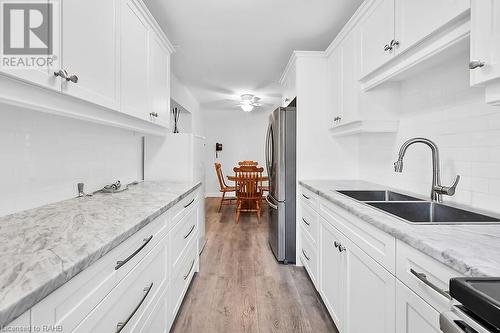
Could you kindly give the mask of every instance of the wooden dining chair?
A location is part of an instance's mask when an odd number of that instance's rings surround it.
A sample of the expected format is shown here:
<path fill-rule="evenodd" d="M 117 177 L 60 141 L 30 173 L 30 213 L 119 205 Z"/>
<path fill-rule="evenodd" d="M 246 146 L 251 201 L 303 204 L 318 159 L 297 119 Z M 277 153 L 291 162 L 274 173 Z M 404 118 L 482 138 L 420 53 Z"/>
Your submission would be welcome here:
<path fill-rule="evenodd" d="M 263 172 L 263 168 L 254 166 L 240 166 L 233 169 L 236 175 L 236 197 L 237 201 L 236 206 L 236 222 L 239 223 L 239 219 L 241 212 L 254 212 L 257 214 L 258 222 L 261 222 L 260 218 L 262 210 L 262 192 L 260 187 L 261 181 L 261 176 Z"/>
<path fill-rule="evenodd" d="M 226 193 L 236 192 L 236 187 L 234 186 L 228 186 L 225 182 L 224 176 L 222 170 L 221 164 L 219 163 L 215 163 L 215 168 L 218 179 L 219 184 L 222 195 L 219 207 L 218 212 L 220 212 L 223 204 L 228 205 L 232 204 L 234 200 L 237 200 L 233 197 L 226 198 Z M 224 203 L 227 202 L 229 203 Z"/>
<path fill-rule="evenodd" d="M 244 160 L 246 161 L 242 161 L 238 162 L 239 166 L 257 166 L 258 164 L 258 162 L 249 160 Z"/>

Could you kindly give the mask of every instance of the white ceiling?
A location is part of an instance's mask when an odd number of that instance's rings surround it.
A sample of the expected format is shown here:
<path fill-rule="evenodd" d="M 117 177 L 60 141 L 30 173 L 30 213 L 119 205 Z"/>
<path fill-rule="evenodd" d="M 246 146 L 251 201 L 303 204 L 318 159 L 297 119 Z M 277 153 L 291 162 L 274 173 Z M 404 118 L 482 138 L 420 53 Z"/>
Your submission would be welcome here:
<path fill-rule="evenodd" d="M 238 96 L 244 93 L 251 93 L 262 98 L 263 108 L 280 104 L 280 90 L 278 81 L 293 50 L 325 50 L 329 44 L 358 7 L 363 0 L 160 0 L 144 0 L 176 49 L 172 62 L 173 71 L 180 80 L 188 86 L 205 109 L 237 109 Z"/>

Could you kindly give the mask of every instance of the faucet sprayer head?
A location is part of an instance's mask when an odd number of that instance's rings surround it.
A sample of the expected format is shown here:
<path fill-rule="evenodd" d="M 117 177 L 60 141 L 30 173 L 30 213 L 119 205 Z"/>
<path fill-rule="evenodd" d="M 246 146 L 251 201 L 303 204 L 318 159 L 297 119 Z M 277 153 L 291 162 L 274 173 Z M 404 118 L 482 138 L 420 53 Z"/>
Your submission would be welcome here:
<path fill-rule="evenodd" d="M 395 172 L 401 173 L 403 169 L 403 161 L 402 159 L 398 159 L 394 164 L 394 168 Z"/>

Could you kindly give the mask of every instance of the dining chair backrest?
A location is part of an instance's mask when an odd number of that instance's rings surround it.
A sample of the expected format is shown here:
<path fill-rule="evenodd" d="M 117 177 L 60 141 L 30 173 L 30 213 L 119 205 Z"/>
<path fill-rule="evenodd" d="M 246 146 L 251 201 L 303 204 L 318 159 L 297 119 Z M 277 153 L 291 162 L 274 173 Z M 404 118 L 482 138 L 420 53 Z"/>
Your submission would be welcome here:
<path fill-rule="evenodd" d="M 237 163 L 241 166 L 257 166 L 258 164 L 258 162 L 249 160 L 244 160 L 246 161 L 241 161 Z"/>
<path fill-rule="evenodd" d="M 220 187 L 221 190 L 228 187 L 225 182 L 224 177 L 222 170 L 222 167 L 220 163 L 215 163 L 215 168 L 218 180 Z"/>
<path fill-rule="evenodd" d="M 240 166 L 233 169 L 236 175 L 236 197 L 244 199 L 253 199 L 260 198 L 262 195 L 261 190 L 259 186 L 261 182 L 261 179 L 264 169 L 265 168 L 253 166 Z"/>

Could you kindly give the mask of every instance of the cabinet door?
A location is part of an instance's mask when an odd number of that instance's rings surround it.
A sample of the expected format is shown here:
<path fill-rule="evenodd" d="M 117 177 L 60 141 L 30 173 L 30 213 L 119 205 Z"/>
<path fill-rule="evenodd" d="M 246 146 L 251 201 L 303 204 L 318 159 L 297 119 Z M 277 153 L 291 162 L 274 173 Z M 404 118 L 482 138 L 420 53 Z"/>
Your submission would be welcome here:
<path fill-rule="evenodd" d="M 122 0 L 121 13 L 121 24 L 122 28 L 121 35 L 121 110 L 126 113 L 143 119 L 150 120 L 149 87 L 149 29 L 142 13 L 134 0 Z"/>
<path fill-rule="evenodd" d="M 376 0 L 367 16 L 360 26 L 361 42 L 362 72 L 362 76 L 365 76 L 384 64 L 393 57 L 394 53 L 390 50 L 384 50 L 384 46 L 390 43 L 394 36 L 394 0 Z"/>
<path fill-rule="evenodd" d="M 466 12 L 470 7 L 470 0 L 421 0 L 417 1 L 411 0 L 395 0 L 395 26 L 396 38 L 400 44 L 395 50 L 396 53 L 402 52 L 415 44 L 451 21 L 455 18 Z"/>
<path fill-rule="evenodd" d="M 153 121 L 157 122 L 168 128 L 170 121 L 170 111 L 169 113 L 170 103 L 170 52 L 164 48 L 160 41 L 154 33 L 150 33 L 150 67 L 149 71 L 150 75 L 150 87 L 149 91 L 150 95 L 150 104 L 151 112 L 157 116 L 153 117 Z"/>
<path fill-rule="evenodd" d="M 53 12 L 49 19 L 54 35 L 52 39 L 52 53 L 54 57 L 52 64 L 48 61 L 42 66 L 26 68 L 27 67 L 11 67 L 0 65 L 0 74 L 27 82 L 35 84 L 39 86 L 59 91 L 61 90 L 61 79 L 53 74 L 60 70 L 61 46 L 60 40 L 61 12 L 61 6 L 59 5 L 53 4 Z M 34 55 L 20 55 L 18 59 L 17 54 L 15 58 L 25 62 L 26 57 L 30 58 Z M 8 54 L 3 58 L 9 58 Z M 22 15 L 22 12 L 17 12 Z"/>
<path fill-rule="evenodd" d="M 119 81 L 120 63 L 119 34 L 120 30 L 119 9 L 119 0 L 104 1 L 100 0 L 87 0 L 85 1 L 65 1 L 62 7 L 62 32 L 62 45 L 63 55 L 61 67 L 67 71 L 69 75 L 76 75 L 78 79 L 77 83 L 63 80 L 62 90 L 66 93 L 108 108 L 119 110 Z"/>
<path fill-rule="evenodd" d="M 471 61 L 479 61 L 485 64 L 483 67 L 477 67 L 471 70 L 471 75 L 470 77 L 472 85 L 479 85 L 491 80 L 500 78 L 500 6 L 497 0 L 471 0 Z"/>
<path fill-rule="evenodd" d="M 342 253 L 347 257 L 346 270 L 346 308 L 345 323 L 346 327 L 345 332 L 354 333 L 395 333 L 395 277 L 386 270 L 352 242 L 350 242 L 346 245 L 346 251 Z"/>
<path fill-rule="evenodd" d="M 439 327 L 439 313 L 421 298 L 398 280 L 396 283 L 396 332 L 401 333 L 440 333 L 441 331 Z"/>
<path fill-rule="evenodd" d="M 331 110 L 332 117 L 331 118 L 331 126 L 339 125 L 342 120 L 343 113 L 342 106 L 342 100 L 343 96 L 342 87 L 342 48 L 338 47 L 333 51 L 328 60 L 328 71 L 330 84 L 331 94 L 331 103 L 329 103 Z"/>
<path fill-rule="evenodd" d="M 345 300 L 344 277 L 346 273 L 345 268 L 345 256 L 339 251 L 338 247 L 344 240 L 344 236 L 335 228 L 327 222 L 323 220 L 321 224 L 320 259 L 320 291 L 324 302 L 335 324 L 340 331 L 342 329 Z"/>
<path fill-rule="evenodd" d="M 360 89 L 358 80 L 359 74 L 359 34 L 357 30 L 353 30 L 344 40 L 341 45 L 342 53 L 342 97 L 341 101 L 342 105 L 342 116 L 341 123 L 347 123 L 358 120 L 358 104 L 359 96 L 358 96 Z"/>

